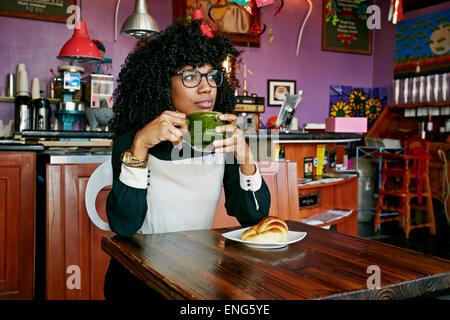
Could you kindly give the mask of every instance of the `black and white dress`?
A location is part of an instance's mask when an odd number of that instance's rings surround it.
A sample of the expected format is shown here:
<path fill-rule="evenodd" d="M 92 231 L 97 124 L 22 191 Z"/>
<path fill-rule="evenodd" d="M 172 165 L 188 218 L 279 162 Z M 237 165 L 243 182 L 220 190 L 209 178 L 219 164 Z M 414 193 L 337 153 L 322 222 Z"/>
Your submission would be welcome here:
<path fill-rule="evenodd" d="M 134 133 L 128 133 L 114 139 L 112 158 L 113 174 L 113 187 L 107 199 L 106 208 L 109 224 L 112 230 L 121 236 L 130 237 L 136 233 L 160 233 L 210 228 L 223 185 L 227 214 L 235 217 L 243 227 L 253 225 L 269 214 L 270 202 L 270 193 L 258 170 L 253 176 L 244 176 L 232 153 L 224 154 L 206 153 L 192 149 L 190 145 L 184 143 L 181 150 L 174 148 L 170 142 L 163 142 L 150 149 L 147 169 L 133 168 L 122 165 L 120 158 L 121 153 L 131 148 L 134 137 Z M 162 298 L 115 260 L 111 259 L 105 278 L 104 291 L 105 298 L 109 300 L 136 299 L 147 299 L 154 300 Z"/>
<path fill-rule="evenodd" d="M 225 205 L 228 215 L 235 217 L 242 226 L 247 226 L 255 224 L 268 214 L 270 206 L 270 194 L 267 186 L 261 176 L 258 169 L 254 175 L 246 176 L 241 173 L 239 165 L 232 153 L 224 154 L 206 153 L 192 149 L 189 144 L 184 143 L 181 150 L 174 148 L 170 142 L 163 142 L 150 149 L 147 169 L 133 168 L 123 165 L 120 160 L 120 154 L 131 147 L 134 135 L 130 133 L 118 137 L 114 140 L 112 160 L 113 172 L 113 188 L 108 197 L 106 209 L 109 223 L 113 231 L 124 236 L 130 236 L 136 232 L 145 234 L 181 231 L 210 228 L 221 192 L 223 187 L 225 194 Z"/>

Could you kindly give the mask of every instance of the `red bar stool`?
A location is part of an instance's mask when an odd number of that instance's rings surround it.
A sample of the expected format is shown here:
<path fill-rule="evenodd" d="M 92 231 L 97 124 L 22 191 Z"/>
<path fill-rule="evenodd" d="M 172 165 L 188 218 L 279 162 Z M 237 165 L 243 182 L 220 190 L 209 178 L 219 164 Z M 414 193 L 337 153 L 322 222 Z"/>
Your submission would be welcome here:
<path fill-rule="evenodd" d="M 404 143 L 405 150 L 403 154 L 396 154 L 388 152 L 379 152 L 375 154 L 382 158 L 381 183 L 374 221 L 374 230 L 376 231 L 381 223 L 395 220 L 402 222 L 407 240 L 411 230 L 416 228 L 429 227 L 431 234 L 436 235 L 436 230 L 432 197 L 429 176 L 429 160 L 432 156 L 429 152 L 429 142 L 420 138 L 419 136 L 413 136 Z M 411 209 L 427 210 L 427 223 L 411 224 Z M 385 196 L 396 197 L 400 200 L 398 206 L 387 203 Z M 382 219 L 380 215 L 386 211 L 390 211 L 399 212 L 396 216 Z M 418 205 L 411 203 L 412 198 L 417 198 Z M 422 199 L 426 199 L 426 205 L 422 205 Z"/>

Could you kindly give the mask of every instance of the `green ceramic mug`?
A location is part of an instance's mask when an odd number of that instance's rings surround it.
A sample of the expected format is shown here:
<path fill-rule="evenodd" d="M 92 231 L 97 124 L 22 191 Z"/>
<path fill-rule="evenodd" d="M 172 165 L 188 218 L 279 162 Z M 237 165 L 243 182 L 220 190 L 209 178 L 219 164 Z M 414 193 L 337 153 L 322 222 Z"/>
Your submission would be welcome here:
<path fill-rule="evenodd" d="M 211 144 L 215 140 L 226 139 L 226 133 L 221 133 L 214 131 L 217 126 L 225 125 L 226 123 L 220 120 L 219 117 L 222 113 L 218 112 L 208 111 L 202 111 L 193 113 L 187 116 L 187 123 L 190 135 L 191 141 L 191 145 L 203 145 L 203 146 Z"/>

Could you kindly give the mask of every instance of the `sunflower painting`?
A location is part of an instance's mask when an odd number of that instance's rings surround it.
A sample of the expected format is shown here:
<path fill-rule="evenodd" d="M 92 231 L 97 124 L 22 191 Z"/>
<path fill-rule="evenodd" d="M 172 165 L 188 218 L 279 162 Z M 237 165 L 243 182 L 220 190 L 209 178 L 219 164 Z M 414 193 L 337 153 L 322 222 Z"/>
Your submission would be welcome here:
<path fill-rule="evenodd" d="M 365 88 L 346 86 L 330 86 L 330 102 L 329 115 L 331 118 L 338 117 L 368 117 L 368 127 L 370 128 L 379 116 L 387 102 L 387 87 L 373 88 Z"/>
<path fill-rule="evenodd" d="M 337 101 L 336 104 L 335 104 L 331 107 L 330 114 L 333 117 L 351 117 L 352 113 L 352 110 L 348 104 L 343 101 Z"/>
<path fill-rule="evenodd" d="M 379 98 L 371 98 L 369 99 L 368 99 L 365 105 L 365 115 L 368 119 L 369 122 L 373 122 L 377 119 L 380 114 L 382 110 L 383 106 Z"/>
<path fill-rule="evenodd" d="M 364 116 L 364 110 L 367 98 L 366 97 L 366 93 L 361 89 L 353 89 L 350 94 L 349 99 L 350 106 L 354 112 L 356 116 Z"/>

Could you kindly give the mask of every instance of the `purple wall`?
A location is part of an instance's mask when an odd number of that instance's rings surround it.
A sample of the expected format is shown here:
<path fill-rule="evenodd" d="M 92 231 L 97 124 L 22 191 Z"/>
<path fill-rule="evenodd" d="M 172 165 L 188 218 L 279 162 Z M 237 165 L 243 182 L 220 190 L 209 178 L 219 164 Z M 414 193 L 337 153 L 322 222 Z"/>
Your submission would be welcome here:
<path fill-rule="evenodd" d="M 298 89 L 304 90 L 304 98 L 297 113 L 300 125 L 307 122 L 323 122 L 328 114 L 329 86 L 337 84 L 368 87 L 381 86 L 390 86 L 393 75 L 393 60 L 395 41 L 395 26 L 386 20 L 389 1 L 377 0 L 382 10 L 381 29 L 374 32 L 374 48 L 372 56 L 327 52 L 321 50 L 321 1 L 313 1 L 314 8 L 304 31 L 299 56 L 295 56 L 298 32 L 308 9 L 308 2 L 301 0 L 286 0 L 281 13 L 273 18 L 275 5 L 266 6 L 262 14 L 262 22 L 273 29 L 274 38 L 271 44 L 267 32 L 261 36 L 261 48 L 250 48 L 242 47 L 244 61 L 254 74 L 248 77 L 248 91 L 267 98 L 267 79 L 277 79 L 296 80 Z M 60 23 L 4 17 L 0 17 L 0 84 L 3 88 L 2 95 L 4 95 L 6 83 L 6 74 L 15 72 L 18 63 L 26 63 L 30 85 L 32 77 L 40 77 L 42 87 L 46 86 L 51 77 L 49 70 L 63 63 L 56 58 L 63 44 L 71 37 L 73 32 Z M 114 16 L 116 0 L 91 0 L 83 2 L 83 20 L 87 23 L 90 39 L 99 39 L 105 44 L 106 50 L 105 56 L 113 59 L 111 73 L 116 77 L 127 55 L 134 47 L 136 40 L 118 35 L 118 41 L 114 43 Z M 158 22 L 162 29 L 172 22 L 172 4 L 170 0 L 147 0 L 150 13 Z M 133 11 L 134 0 L 122 0 L 118 20 L 119 29 L 126 18 Z M 446 3 L 406 14 L 406 19 L 441 10 L 450 6 Z M 1 102 L 0 107 L 0 119 L 8 121 L 13 118 L 13 104 Z M 267 107 L 261 118 L 265 124 L 270 117 L 278 114 L 279 108 Z M 242 72 L 238 76 L 242 80 Z"/>
<path fill-rule="evenodd" d="M 261 37 L 261 48 L 250 49 L 249 53 L 244 54 L 244 58 L 254 75 L 250 81 L 250 92 L 254 92 L 267 98 L 267 79 L 277 79 L 296 80 L 297 90 L 302 89 L 304 94 L 304 98 L 299 107 L 296 114 L 300 124 L 308 122 L 316 122 L 323 123 L 328 114 L 329 94 L 329 86 L 334 84 L 372 86 L 372 56 L 358 55 L 321 51 L 322 9 L 321 1 L 312 1 L 314 5 L 311 15 L 305 27 L 298 57 L 296 57 L 296 50 L 298 33 L 302 23 L 308 11 L 308 3 L 304 1 L 285 1 L 285 5 L 279 15 L 272 19 L 275 6 L 269 6 L 263 11 L 262 20 L 268 27 L 272 21 L 274 40 L 270 43 L 267 33 Z M 266 123 L 268 118 L 278 114 L 279 107 L 267 107 L 265 112 L 261 117 L 262 122 Z"/>

